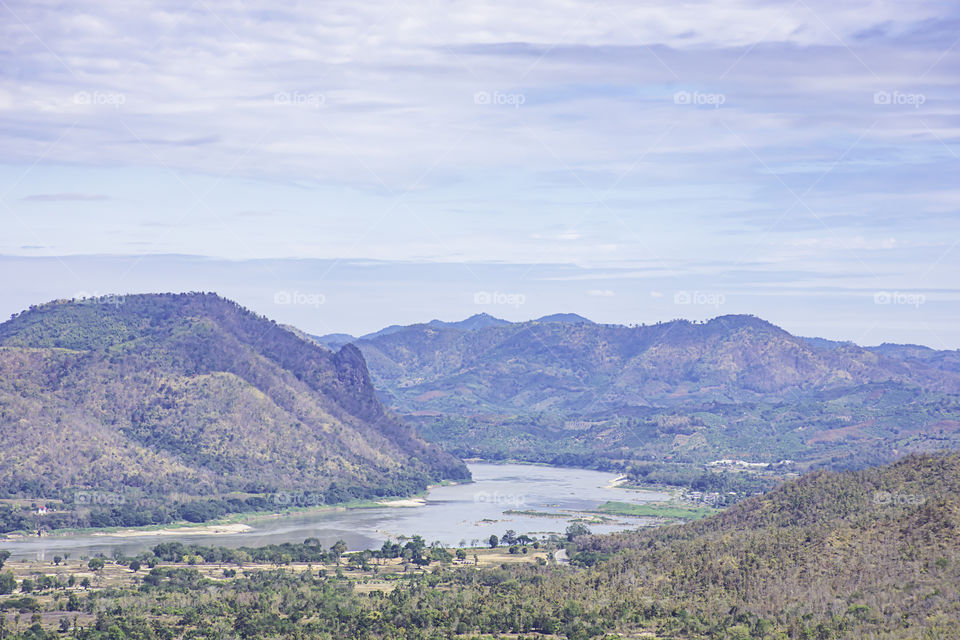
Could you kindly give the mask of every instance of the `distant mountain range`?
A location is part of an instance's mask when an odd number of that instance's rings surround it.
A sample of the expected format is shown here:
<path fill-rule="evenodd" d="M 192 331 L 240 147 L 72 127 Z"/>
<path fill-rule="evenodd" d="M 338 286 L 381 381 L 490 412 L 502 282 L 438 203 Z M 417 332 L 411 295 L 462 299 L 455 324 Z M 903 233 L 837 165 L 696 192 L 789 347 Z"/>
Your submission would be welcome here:
<path fill-rule="evenodd" d="M 509 321 L 497 318 L 487 313 L 480 313 L 469 317 L 462 321 L 448 322 L 435 319 L 428 322 L 423 325 L 392 325 L 385 328 L 358 338 L 349 334 L 338 333 L 312 337 L 328 347 L 337 348 L 360 339 L 369 340 L 406 330 L 413 326 L 425 326 L 435 328 L 455 329 L 467 331 L 474 331 L 491 327 L 501 327 L 510 326 L 515 324 Z M 589 320 L 576 314 L 554 314 L 537 319 L 533 322 L 567 322 L 575 324 L 581 323 L 594 324 Z"/>
<path fill-rule="evenodd" d="M 745 315 L 724 316 L 702 323 L 679 320 L 646 326 L 601 325 L 573 314 L 560 314 L 514 324 L 482 313 L 460 322 L 438 322 L 390 328 L 352 340 L 367 358 L 374 384 L 384 401 L 418 424 L 425 435 L 458 455 L 582 463 L 584 458 L 627 459 L 639 454 L 657 459 L 704 460 L 714 457 L 740 457 L 770 461 L 786 458 L 837 464 L 860 464 L 887 461 L 909 451 L 924 451 L 957 445 L 960 418 L 960 353 L 897 344 L 866 348 L 850 343 L 794 336 L 765 320 Z M 347 343 L 343 336 L 320 336 L 316 340 L 333 348 Z"/>
<path fill-rule="evenodd" d="M 236 492 L 317 491 L 339 499 L 411 493 L 439 480 L 470 477 L 462 462 L 422 440 L 377 401 L 361 351 L 350 345 L 333 352 L 213 294 L 192 293 L 58 301 L 36 306 L 0 325 L 0 484 L 10 495 L 50 497 L 76 490 L 137 491 L 151 496 L 170 492 L 207 496 Z"/>

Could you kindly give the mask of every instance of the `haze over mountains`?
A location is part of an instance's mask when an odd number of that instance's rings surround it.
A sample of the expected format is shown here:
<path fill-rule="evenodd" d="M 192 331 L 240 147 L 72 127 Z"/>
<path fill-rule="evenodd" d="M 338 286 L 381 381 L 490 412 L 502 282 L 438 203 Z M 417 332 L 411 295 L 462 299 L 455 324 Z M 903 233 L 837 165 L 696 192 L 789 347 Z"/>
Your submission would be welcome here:
<path fill-rule="evenodd" d="M 9 493 L 37 496 L 61 495 L 73 489 L 138 490 L 149 495 L 175 491 L 191 495 L 308 490 L 327 492 L 330 501 L 380 495 L 408 494 L 441 479 L 470 477 L 463 463 L 419 439 L 377 401 L 361 352 L 349 345 L 333 353 L 274 323 L 213 294 L 195 293 L 129 296 L 53 302 L 33 307 L 0 326 L 0 481 Z"/>
<path fill-rule="evenodd" d="M 588 455 L 620 460 L 641 453 L 657 458 L 695 460 L 735 456 L 770 461 L 785 458 L 817 462 L 880 462 L 905 453 L 953 446 L 960 423 L 960 353 L 897 344 L 866 348 L 854 344 L 795 336 L 754 316 L 722 316 L 701 324 L 680 320 L 647 326 L 599 325 L 574 314 L 561 314 L 514 324 L 481 314 L 453 324 L 437 321 L 405 327 L 396 326 L 353 340 L 368 361 L 374 383 L 384 401 L 420 425 L 425 435 L 462 456 L 519 457 L 534 460 L 584 462 L 568 456 Z M 344 335 L 317 338 L 333 348 L 346 343 Z"/>

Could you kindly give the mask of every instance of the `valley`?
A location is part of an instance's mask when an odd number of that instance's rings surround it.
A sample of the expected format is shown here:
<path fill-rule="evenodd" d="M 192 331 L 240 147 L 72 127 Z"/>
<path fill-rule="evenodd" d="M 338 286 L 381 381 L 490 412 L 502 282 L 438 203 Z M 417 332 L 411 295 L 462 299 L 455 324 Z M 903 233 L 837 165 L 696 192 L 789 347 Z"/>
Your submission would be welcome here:
<path fill-rule="evenodd" d="M 371 337 L 326 347 L 212 294 L 127 296 L 124 306 L 72 299 L 39 305 L 0 325 L 0 472 L 5 493 L 0 500 L 0 634 L 23 640 L 48 640 L 68 634 L 81 640 L 212 638 L 618 639 L 635 638 L 881 638 L 948 637 L 957 631 L 960 454 L 926 450 L 952 447 L 960 376 L 952 353 L 889 345 L 873 349 L 799 338 L 749 316 L 649 328 L 600 326 L 566 313 L 520 327 L 491 318 L 390 328 Z M 423 335 L 445 345 L 428 359 Z"/>
<path fill-rule="evenodd" d="M 856 472 L 816 472 L 696 522 L 597 536 L 579 528 L 541 540 L 520 537 L 504 550 L 498 538 L 481 547 L 432 545 L 419 537 L 349 554 L 341 541 L 327 548 L 316 540 L 237 549 L 166 542 L 133 557 L 122 554 L 84 561 L 72 556 L 36 561 L 7 561 L 0 571 L 2 629 L 19 637 L 44 638 L 67 632 L 80 639 L 205 637 L 272 638 L 396 637 L 441 638 L 729 638 L 950 638 L 959 631 L 957 610 L 960 455 L 911 456 L 893 465 Z"/>
<path fill-rule="evenodd" d="M 919 346 L 886 344 L 876 347 L 795 336 L 757 317 L 740 315 L 721 316 L 705 322 L 680 320 L 640 326 L 602 325 L 573 314 L 559 314 L 516 324 L 482 314 L 454 323 L 436 321 L 408 326 L 394 326 L 357 338 L 340 335 L 316 338 L 331 347 L 354 343 L 366 357 L 379 396 L 430 441 L 463 458 L 515 460 L 623 470 L 638 462 L 669 463 L 692 469 L 718 459 L 729 458 L 768 463 L 787 461 L 792 473 L 818 468 L 855 468 L 892 461 L 904 454 L 960 448 L 960 357 L 956 351 L 939 351 Z"/>
<path fill-rule="evenodd" d="M 210 0 L 0 1 L 0 640 L 960 640 L 960 39 L 960 3 L 925 0 L 443 2 Z"/>

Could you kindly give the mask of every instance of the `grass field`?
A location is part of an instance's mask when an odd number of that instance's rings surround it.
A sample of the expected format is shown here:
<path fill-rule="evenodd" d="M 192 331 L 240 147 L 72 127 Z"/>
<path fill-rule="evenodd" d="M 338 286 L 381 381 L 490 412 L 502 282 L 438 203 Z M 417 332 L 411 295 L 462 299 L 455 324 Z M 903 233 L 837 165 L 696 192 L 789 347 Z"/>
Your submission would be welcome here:
<path fill-rule="evenodd" d="M 660 503 L 635 504 L 616 501 L 609 501 L 598 507 L 597 511 L 604 514 L 653 517 L 688 520 L 696 520 L 717 513 L 719 510 L 708 507 L 690 507 Z"/>

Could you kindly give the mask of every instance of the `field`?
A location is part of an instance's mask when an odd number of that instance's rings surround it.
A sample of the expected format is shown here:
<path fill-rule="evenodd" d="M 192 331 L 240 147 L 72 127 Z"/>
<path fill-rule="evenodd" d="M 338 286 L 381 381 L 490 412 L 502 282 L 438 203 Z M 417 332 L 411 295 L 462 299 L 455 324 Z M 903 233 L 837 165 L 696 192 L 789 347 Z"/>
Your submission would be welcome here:
<path fill-rule="evenodd" d="M 19 584 L 16 594 L 0 595 L 0 614 L 11 624 L 23 628 L 38 621 L 47 630 L 61 630 L 63 625 L 89 627 L 95 620 L 95 614 L 84 610 L 84 603 L 95 601 L 98 595 L 113 593 L 120 589 L 136 589 L 151 572 L 146 566 L 135 572 L 128 566 L 105 559 L 103 568 L 98 570 L 89 568 L 87 559 L 69 559 L 58 562 L 26 560 L 7 561 L 3 566 L 3 572 L 11 571 Z M 350 553 L 338 563 L 315 563 L 293 562 L 282 564 L 259 562 L 244 563 L 240 567 L 231 563 L 181 563 L 159 562 L 156 567 L 162 569 L 195 569 L 202 578 L 223 583 L 245 578 L 259 572 L 282 570 L 291 574 L 311 573 L 316 576 L 336 576 L 347 581 L 353 592 L 360 594 L 375 592 L 391 593 L 401 581 L 434 571 L 438 563 L 421 568 L 397 558 L 371 560 L 366 568 L 350 562 Z M 480 548 L 466 549 L 467 558 L 446 563 L 450 566 L 484 569 L 529 563 L 552 564 L 552 550 L 528 547 L 517 553 L 510 553 L 507 548 Z M 49 576 L 59 586 L 22 592 L 23 581 L 37 583 L 41 576 Z"/>
<path fill-rule="evenodd" d="M 664 503 L 635 504 L 616 501 L 609 501 L 598 507 L 598 511 L 605 514 L 654 517 L 687 520 L 696 520 L 716 513 L 719 510 L 709 507 L 690 507 Z"/>

